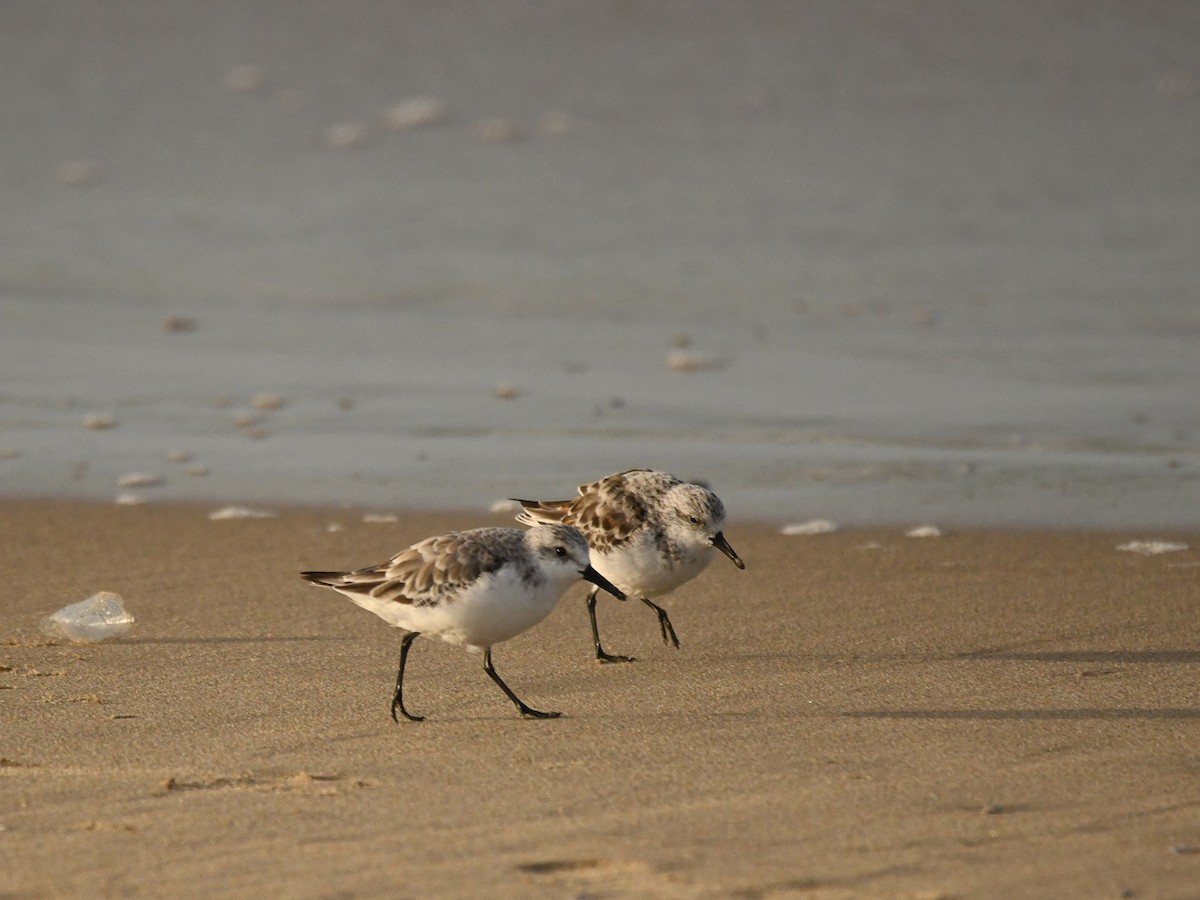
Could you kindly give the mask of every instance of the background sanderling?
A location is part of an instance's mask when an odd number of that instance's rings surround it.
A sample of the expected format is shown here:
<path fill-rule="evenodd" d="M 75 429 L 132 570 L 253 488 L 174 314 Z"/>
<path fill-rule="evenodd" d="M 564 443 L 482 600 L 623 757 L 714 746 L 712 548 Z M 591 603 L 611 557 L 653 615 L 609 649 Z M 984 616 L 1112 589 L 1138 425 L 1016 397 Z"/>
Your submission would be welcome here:
<path fill-rule="evenodd" d="M 559 522 L 577 527 L 589 542 L 592 566 L 629 596 L 638 597 L 657 614 L 664 643 L 679 648 L 679 640 L 665 610 L 649 599 L 665 595 L 697 576 L 708 565 L 716 549 L 727 555 L 740 570 L 746 566 L 723 536 L 725 506 L 711 490 L 669 474 L 646 469 L 634 469 L 614 474 L 578 488 L 579 496 L 573 500 L 553 501 L 519 500 L 525 510 L 516 518 L 525 525 Z M 632 661 L 632 657 L 609 654 L 601 646 L 595 612 L 597 590 L 588 594 L 588 610 L 597 659 L 602 662 Z"/>

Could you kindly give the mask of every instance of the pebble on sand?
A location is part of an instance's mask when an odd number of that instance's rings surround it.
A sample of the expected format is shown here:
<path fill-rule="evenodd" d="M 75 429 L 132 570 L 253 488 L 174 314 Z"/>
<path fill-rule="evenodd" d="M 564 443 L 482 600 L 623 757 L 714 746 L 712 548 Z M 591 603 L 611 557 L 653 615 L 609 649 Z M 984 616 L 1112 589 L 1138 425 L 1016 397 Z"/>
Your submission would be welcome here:
<path fill-rule="evenodd" d="M 362 522 L 369 524 L 391 524 L 399 521 L 398 517 L 394 514 L 386 513 L 369 513 L 363 515 Z"/>
<path fill-rule="evenodd" d="M 548 111 L 541 116 L 540 127 L 541 133 L 548 137 L 564 137 L 570 135 L 574 126 L 571 117 L 566 113 L 559 111 Z"/>
<path fill-rule="evenodd" d="M 136 472 L 123 475 L 119 477 L 117 482 L 118 486 L 123 488 L 146 487 L 153 486 L 161 484 L 163 480 L 160 476 L 148 473 L 143 473 Z"/>
<path fill-rule="evenodd" d="M 786 525 L 781 529 L 780 534 L 788 536 L 812 536 L 831 533 L 837 531 L 837 525 L 831 521 L 824 519 L 814 519 L 805 522 Z"/>
<path fill-rule="evenodd" d="M 670 371 L 685 373 L 691 373 L 701 371 L 718 369 L 723 366 L 723 362 L 716 358 L 685 349 L 677 349 L 668 353 L 664 360 L 664 366 Z"/>
<path fill-rule="evenodd" d="M 512 143 L 520 139 L 520 132 L 516 124 L 508 119 L 497 117 L 483 119 L 477 122 L 472 129 L 472 136 L 475 141 L 488 144 L 503 144 Z"/>
<path fill-rule="evenodd" d="M 294 113 L 298 112 L 303 108 L 304 102 L 303 96 L 300 92 L 293 90 L 280 92 L 279 99 L 279 107 L 286 113 Z"/>
<path fill-rule="evenodd" d="M 438 99 L 426 96 L 412 98 L 397 104 L 385 112 L 382 118 L 383 128 L 389 132 L 396 133 L 407 129 L 437 124 L 445 120 L 446 116 L 444 105 Z"/>
<path fill-rule="evenodd" d="M 262 410 L 277 410 L 283 407 L 286 401 L 281 395 L 267 392 L 264 392 L 255 394 L 251 401 L 253 406 L 257 409 Z"/>
<path fill-rule="evenodd" d="M 100 167 L 97 163 L 90 161 L 72 161 L 60 166 L 57 173 L 57 178 L 60 184 L 68 187 L 79 188 L 89 187 L 99 182 L 103 175 Z"/>
<path fill-rule="evenodd" d="M 326 129 L 325 136 L 326 145 L 334 149 L 351 149 L 361 147 L 367 143 L 370 134 L 366 127 L 358 123 L 345 122 L 335 124 Z"/>
<path fill-rule="evenodd" d="M 493 394 L 496 398 L 506 400 L 516 399 L 521 393 L 520 389 L 516 386 L 509 383 L 498 383 L 493 390 Z"/>
<path fill-rule="evenodd" d="M 921 525 L 913 528 L 904 533 L 906 537 L 915 538 L 922 538 L 939 537 L 944 534 L 937 526 L 931 525 Z"/>
<path fill-rule="evenodd" d="M 194 456 L 190 452 L 179 450 L 171 450 L 166 455 L 167 461 L 176 464 L 182 464 L 190 462 Z"/>
<path fill-rule="evenodd" d="M 162 330 L 166 333 L 187 333 L 195 330 L 196 324 L 194 320 L 185 316 L 175 315 L 170 315 L 163 319 L 161 323 Z"/>
<path fill-rule="evenodd" d="M 113 428 L 116 424 L 115 418 L 110 415 L 97 413 L 93 413 L 84 416 L 82 423 L 83 427 L 94 430 L 104 430 Z"/>
<path fill-rule="evenodd" d="M 1171 97 L 1186 97 L 1194 93 L 1196 89 L 1196 82 L 1186 73 L 1178 71 L 1171 71 L 1163 74 L 1156 83 L 1156 91 L 1161 95 Z"/>
<path fill-rule="evenodd" d="M 214 511 L 209 514 L 208 518 L 213 521 L 239 519 L 258 519 L 273 518 L 278 514 L 269 510 L 230 505 Z"/>
<path fill-rule="evenodd" d="M 232 93 L 247 93 L 255 91 L 261 88 L 265 81 L 265 72 L 261 67 L 245 64 L 239 64 L 231 67 L 226 73 L 224 81 L 225 89 Z"/>

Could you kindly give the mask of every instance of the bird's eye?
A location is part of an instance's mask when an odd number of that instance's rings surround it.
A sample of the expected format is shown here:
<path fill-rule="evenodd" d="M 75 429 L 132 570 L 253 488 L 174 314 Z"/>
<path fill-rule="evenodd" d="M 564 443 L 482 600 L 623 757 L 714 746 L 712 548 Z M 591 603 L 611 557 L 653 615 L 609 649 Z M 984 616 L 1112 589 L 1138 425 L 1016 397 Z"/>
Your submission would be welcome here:
<path fill-rule="evenodd" d="M 559 557 L 563 557 L 567 556 L 567 552 L 564 546 L 558 546 L 554 548 L 555 555 Z"/>
<path fill-rule="evenodd" d="M 699 519 L 695 516 L 689 516 L 689 520 L 691 524 L 696 525 L 700 525 Z"/>

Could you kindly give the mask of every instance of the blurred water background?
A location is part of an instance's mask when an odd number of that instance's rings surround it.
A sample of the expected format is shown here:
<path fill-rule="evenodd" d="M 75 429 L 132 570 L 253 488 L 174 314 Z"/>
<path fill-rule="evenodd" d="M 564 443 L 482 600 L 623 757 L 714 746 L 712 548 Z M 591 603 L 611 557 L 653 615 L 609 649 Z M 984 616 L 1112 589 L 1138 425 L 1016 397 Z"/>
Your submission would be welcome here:
<path fill-rule="evenodd" d="M 738 519 L 1122 527 L 1195 527 L 1200 494 L 1200 6 L 1186 2 L 458 2 L 8 2 L 0 7 L 0 496 L 346 504 L 374 509 L 485 509 L 502 496 L 568 496 L 576 484 L 625 467 L 652 466 L 710 482 Z"/>

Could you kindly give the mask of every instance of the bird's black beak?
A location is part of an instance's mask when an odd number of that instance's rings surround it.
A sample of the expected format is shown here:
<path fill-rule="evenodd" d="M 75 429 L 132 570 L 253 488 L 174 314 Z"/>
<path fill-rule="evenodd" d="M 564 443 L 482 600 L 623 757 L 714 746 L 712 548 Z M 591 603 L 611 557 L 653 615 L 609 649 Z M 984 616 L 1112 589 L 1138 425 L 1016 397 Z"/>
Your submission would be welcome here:
<path fill-rule="evenodd" d="M 745 569 L 745 564 L 727 541 L 722 532 L 718 532 L 710 538 L 710 543 L 724 554 L 740 569 Z"/>
<path fill-rule="evenodd" d="M 627 599 L 625 594 L 614 586 L 589 564 L 581 573 L 582 578 L 596 585 L 611 594 L 619 600 L 623 601 Z"/>

